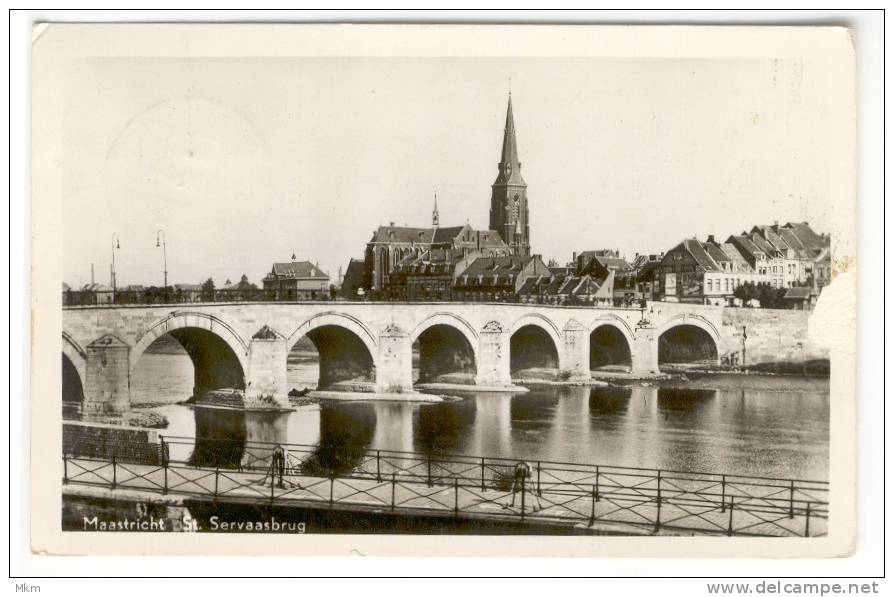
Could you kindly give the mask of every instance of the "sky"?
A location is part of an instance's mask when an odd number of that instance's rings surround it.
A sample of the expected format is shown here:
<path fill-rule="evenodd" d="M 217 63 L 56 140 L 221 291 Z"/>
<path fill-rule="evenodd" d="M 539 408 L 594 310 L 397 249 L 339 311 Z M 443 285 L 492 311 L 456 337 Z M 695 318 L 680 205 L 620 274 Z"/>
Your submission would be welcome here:
<path fill-rule="evenodd" d="M 759 224 L 808 220 L 818 232 L 829 230 L 827 109 L 823 63 L 764 59 L 420 58 L 130 58 L 84 58 L 65 73 L 58 102 L 62 115 L 64 280 L 75 287 L 89 282 L 93 263 L 97 282 L 108 283 L 113 233 L 121 239 L 115 256 L 119 284 L 161 285 L 164 265 L 155 231 L 165 230 L 169 283 L 195 283 L 212 276 L 218 286 L 243 274 L 258 284 L 274 262 L 297 258 L 319 263 L 334 279 L 350 258 L 361 258 L 375 227 L 387 224 L 430 226 L 433 197 L 437 193 L 441 224 L 487 228 L 491 186 L 497 173 L 508 92 L 511 88 L 520 157 L 528 191 L 533 252 L 565 263 L 574 251 L 615 247 L 628 257 L 668 250 L 685 237 L 727 236 Z"/>

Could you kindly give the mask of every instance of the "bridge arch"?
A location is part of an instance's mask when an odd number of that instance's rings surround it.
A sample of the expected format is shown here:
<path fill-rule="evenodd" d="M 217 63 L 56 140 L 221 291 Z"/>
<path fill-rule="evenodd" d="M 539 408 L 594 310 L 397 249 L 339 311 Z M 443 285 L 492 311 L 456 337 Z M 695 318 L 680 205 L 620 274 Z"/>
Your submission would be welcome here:
<path fill-rule="evenodd" d="M 627 321 L 614 314 L 602 314 L 595 319 L 590 326 L 589 340 L 590 344 L 590 369 L 594 370 L 605 367 L 624 367 L 628 368 L 632 367 L 632 355 L 634 335 Z"/>
<path fill-rule="evenodd" d="M 428 317 L 417 325 L 410 334 L 410 343 L 415 342 L 423 332 L 432 327 L 438 325 L 442 325 L 454 328 L 463 335 L 477 353 L 478 335 L 473 326 L 466 320 L 456 315 L 445 312 L 438 312 Z"/>
<path fill-rule="evenodd" d="M 509 331 L 510 337 L 523 327 L 528 326 L 534 326 L 540 328 L 549 335 L 557 349 L 562 344 L 560 329 L 547 317 L 537 313 L 527 313 L 519 318 L 510 326 Z"/>
<path fill-rule="evenodd" d="M 415 350 L 418 346 L 418 379 L 420 383 L 443 381 L 454 383 L 472 384 L 477 373 L 478 361 L 478 335 L 473 326 L 466 320 L 452 313 L 438 312 L 428 317 L 417 325 L 410 334 L 409 339 Z"/>
<path fill-rule="evenodd" d="M 86 352 L 74 338 L 70 336 L 67 332 L 62 331 L 62 353 L 69 361 L 74 368 L 78 375 L 82 384 L 84 382 L 86 374 Z"/>
<path fill-rule="evenodd" d="M 290 350 L 302 337 L 319 328 L 326 326 L 331 326 L 344 328 L 354 333 L 364 344 L 371 355 L 375 355 L 377 351 L 377 342 L 375 336 L 368 327 L 355 317 L 342 313 L 330 311 L 315 315 L 298 326 L 287 338 L 287 349 Z"/>
<path fill-rule="evenodd" d="M 558 328 L 548 317 L 535 313 L 528 313 L 517 319 L 509 328 L 510 360 L 510 371 L 515 372 L 527 369 L 558 369 L 560 361 L 560 352 L 562 345 L 562 338 Z"/>
<path fill-rule="evenodd" d="M 147 348 L 161 336 L 182 329 L 197 329 L 209 332 L 224 342 L 232 351 L 243 371 L 247 371 L 248 346 L 234 328 L 218 317 L 200 312 L 175 312 L 155 322 L 143 333 L 130 352 L 130 369 L 131 375 L 140 358 Z"/>
<path fill-rule="evenodd" d="M 719 359 L 720 334 L 715 325 L 709 320 L 699 315 L 689 314 L 680 314 L 669 319 L 658 329 L 658 362 L 659 366 L 672 363 L 683 363 L 708 362 L 715 365 Z"/>
<path fill-rule="evenodd" d="M 189 357 L 192 365 L 192 398 L 198 398 L 209 391 L 223 388 L 245 390 L 248 355 L 248 346 L 236 330 L 222 319 L 206 313 L 190 311 L 175 311 L 151 324 L 130 350 L 129 365 L 129 382 L 132 393 L 149 381 L 146 372 L 137 370 L 141 359 L 151 346 L 165 336 L 173 338 Z M 177 393 L 189 391 L 187 386 L 168 389 Z M 155 392 L 155 388 L 144 386 Z"/>
<path fill-rule="evenodd" d="M 371 330 L 361 321 L 355 317 L 343 313 L 328 311 L 314 316 L 300 324 L 289 336 L 286 341 L 287 350 L 291 352 L 301 338 L 306 336 L 314 346 L 319 356 L 319 372 L 317 389 L 325 389 L 337 384 L 350 384 L 351 389 L 361 390 L 372 384 L 375 379 L 375 367 L 377 352 L 377 340 Z"/>

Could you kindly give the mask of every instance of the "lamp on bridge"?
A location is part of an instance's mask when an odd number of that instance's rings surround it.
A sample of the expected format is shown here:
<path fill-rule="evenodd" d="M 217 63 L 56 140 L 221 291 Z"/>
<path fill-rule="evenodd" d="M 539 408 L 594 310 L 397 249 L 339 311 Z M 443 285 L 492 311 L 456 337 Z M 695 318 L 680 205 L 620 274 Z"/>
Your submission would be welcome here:
<path fill-rule="evenodd" d="M 113 293 L 113 303 L 114 301 L 115 293 L 117 289 L 117 281 L 115 261 L 115 254 L 116 250 L 120 250 L 120 239 L 117 233 L 113 233 L 112 238 L 112 252 L 111 275 L 111 281 Z"/>
<path fill-rule="evenodd" d="M 167 279 L 166 250 L 166 237 L 163 229 L 156 230 L 156 248 L 162 247 L 163 251 L 163 256 L 164 294 L 166 298 L 167 296 L 168 281 Z"/>

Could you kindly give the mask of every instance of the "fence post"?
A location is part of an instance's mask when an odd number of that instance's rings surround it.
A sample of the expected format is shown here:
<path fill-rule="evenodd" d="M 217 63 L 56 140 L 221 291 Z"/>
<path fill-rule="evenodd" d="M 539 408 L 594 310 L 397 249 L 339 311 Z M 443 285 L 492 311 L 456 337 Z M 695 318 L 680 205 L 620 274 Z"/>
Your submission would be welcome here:
<path fill-rule="evenodd" d="M 483 457 L 481 460 L 481 490 L 485 492 L 485 460 Z"/>
<path fill-rule="evenodd" d="M 454 495 L 455 499 L 454 504 L 454 514 L 458 514 L 459 510 L 458 499 L 458 480 L 455 476 L 454 479 Z"/>
<path fill-rule="evenodd" d="M 659 469 L 657 472 L 657 508 L 655 526 L 655 532 L 659 531 L 660 527 L 661 509 L 662 500 L 661 491 L 661 472 Z"/>
<path fill-rule="evenodd" d="M 219 481 L 219 463 L 216 467 L 215 471 L 214 488 L 214 499 L 216 500 L 218 495 Z M 273 481 L 271 478 L 271 483 L 273 483 Z"/>
<path fill-rule="evenodd" d="M 380 459 L 380 452 L 378 449 L 376 452 L 376 478 L 377 482 L 381 482 Z"/>
<path fill-rule="evenodd" d="M 594 484 L 591 494 L 591 512 L 589 521 L 589 525 L 592 526 L 595 521 L 595 504 L 597 500 L 597 493 L 598 495 L 597 485 Z"/>
<path fill-rule="evenodd" d="M 168 463 L 167 447 L 163 434 L 160 437 L 160 450 L 161 464 L 163 471 L 163 483 L 162 494 L 166 496 L 168 489 L 168 469 L 167 471 Z"/>
<path fill-rule="evenodd" d="M 114 452 L 112 455 L 112 469 L 113 473 L 112 486 L 112 490 L 116 489 L 117 483 L 117 472 L 116 455 Z"/>
<path fill-rule="evenodd" d="M 538 496 L 542 496 L 541 485 L 541 464 L 538 460 L 537 465 L 537 492 Z"/>
<path fill-rule="evenodd" d="M 734 503 L 734 497 L 730 495 L 729 504 L 729 510 L 728 529 L 727 533 L 729 537 L 733 535 L 733 525 Z"/>
<path fill-rule="evenodd" d="M 725 492 L 726 486 L 726 475 L 722 475 L 721 488 L 722 486 L 721 507 L 721 513 L 725 512 L 726 508 L 726 499 L 725 501 L 726 496 Z"/>
<path fill-rule="evenodd" d="M 68 482 L 68 461 L 67 454 L 63 453 L 63 461 L 64 469 L 63 480 L 63 484 L 67 484 Z"/>
<path fill-rule="evenodd" d="M 794 480 L 790 480 L 790 500 L 789 517 L 790 519 L 794 517 Z"/>
<path fill-rule="evenodd" d="M 521 517 L 524 521 L 525 511 L 526 484 L 526 480 L 523 475 L 521 478 Z"/>
<path fill-rule="evenodd" d="M 600 501 L 599 491 L 600 471 L 598 464 L 596 467 L 596 473 L 594 487 L 594 501 Z"/>
<path fill-rule="evenodd" d="M 396 479 L 396 473 L 392 471 L 392 479 L 391 502 L 391 510 L 393 511 L 395 507 L 395 501 Z"/>
<path fill-rule="evenodd" d="M 811 506 L 810 501 L 806 502 L 805 523 L 805 537 L 810 537 L 810 524 Z"/>
<path fill-rule="evenodd" d="M 329 502 L 330 508 L 333 504 L 334 498 L 334 476 L 330 477 L 330 491 Z"/>
<path fill-rule="evenodd" d="M 427 482 L 429 487 L 432 487 L 433 483 L 432 481 L 431 470 L 431 457 L 429 453 L 426 457 L 427 463 Z"/>

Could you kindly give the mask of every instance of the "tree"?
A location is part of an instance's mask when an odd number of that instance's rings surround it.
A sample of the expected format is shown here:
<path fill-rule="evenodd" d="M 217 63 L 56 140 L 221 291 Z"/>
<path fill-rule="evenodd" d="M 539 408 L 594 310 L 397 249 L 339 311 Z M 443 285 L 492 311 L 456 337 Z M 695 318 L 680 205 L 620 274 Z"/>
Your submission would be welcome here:
<path fill-rule="evenodd" d="M 734 290 L 733 296 L 741 300 L 746 305 L 750 300 L 755 299 L 759 300 L 761 308 L 783 308 L 783 303 L 782 299 L 786 292 L 786 288 L 776 288 L 768 283 L 764 282 L 757 284 L 751 282 L 747 282 L 742 284 Z"/>
<path fill-rule="evenodd" d="M 244 273 L 240 279 L 236 287 L 241 290 L 254 290 L 258 288 L 254 283 L 250 283 L 246 275 Z"/>
<path fill-rule="evenodd" d="M 215 289 L 215 285 L 213 279 L 209 277 L 208 279 L 204 281 L 201 285 L 203 300 L 210 301 L 214 300 Z"/>
<path fill-rule="evenodd" d="M 741 300 L 744 306 L 751 300 L 758 297 L 758 291 L 754 282 L 745 282 L 734 289 L 733 296 Z"/>

